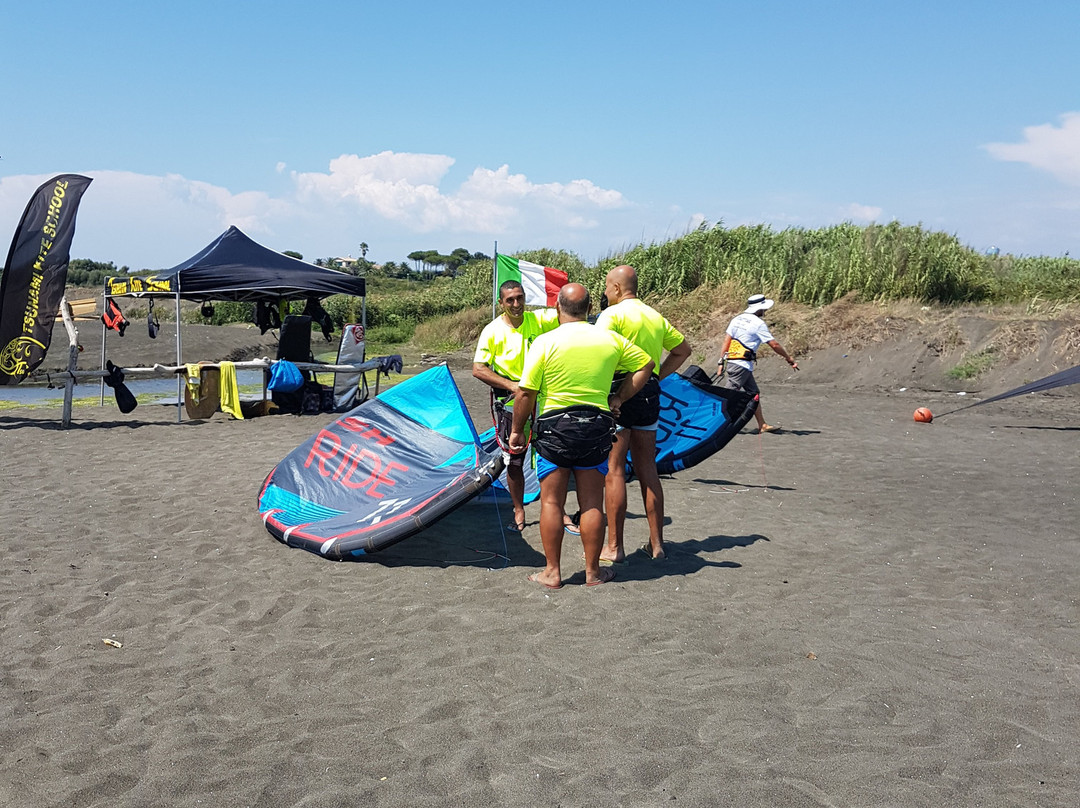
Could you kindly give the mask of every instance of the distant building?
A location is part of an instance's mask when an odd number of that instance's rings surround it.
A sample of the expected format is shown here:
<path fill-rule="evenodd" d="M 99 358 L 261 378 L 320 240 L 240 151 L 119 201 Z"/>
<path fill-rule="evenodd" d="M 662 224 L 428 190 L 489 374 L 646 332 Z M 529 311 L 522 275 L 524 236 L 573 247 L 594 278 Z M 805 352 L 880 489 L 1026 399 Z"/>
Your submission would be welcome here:
<path fill-rule="evenodd" d="M 332 260 L 337 264 L 343 267 L 347 267 L 355 265 L 358 260 L 351 256 L 346 256 L 344 257 L 337 257 Z"/>

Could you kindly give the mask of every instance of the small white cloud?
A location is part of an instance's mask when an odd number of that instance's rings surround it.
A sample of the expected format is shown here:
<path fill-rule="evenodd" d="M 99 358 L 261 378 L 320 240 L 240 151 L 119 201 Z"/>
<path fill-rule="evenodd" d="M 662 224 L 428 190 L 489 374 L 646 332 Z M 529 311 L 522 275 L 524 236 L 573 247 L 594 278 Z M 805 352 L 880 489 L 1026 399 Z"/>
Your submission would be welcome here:
<path fill-rule="evenodd" d="M 1024 141 L 1020 143 L 991 143 L 983 147 L 997 160 L 1025 163 L 1033 167 L 1047 172 L 1060 181 L 1072 185 L 1080 185 L 1080 112 L 1071 112 L 1061 115 L 1061 125 L 1045 124 L 1023 128 Z"/>
<path fill-rule="evenodd" d="M 286 163 L 280 160 L 275 167 L 276 172 L 280 174 L 284 173 L 287 167 Z"/>
<path fill-rule="evenodd" d="M 841 209 L 841 216 L 847 220 L 854 222 L 873 222 L 879 219 L 884 211 L 881 207 L 864 205 L 856 203 L 852 203 Z"/>
<path fill-rule="evenodd" d="M 698 229 L 702 224 L 706 222 L 706 216 L 702 213 L 695 213 L 691 215 L 687 228 L 688 231 L 693 231 Z"/>
<path fill-rule="evenodd" d="M 441 229 L 497 235 L 517 223 L 536 219 L 576 229 L 595 226 L 589 213 L 623 208 L 627 202 L 619 191 L 600 188 L 588 180 L 579 179 L 564 183 L 535 184 L 522 174 L 512 174 L 506 164 L 495 170 L 478 167 L 457 190 L 444 190 L 439 186 L 455 161 L 446 155 L 397 153 L 387 151 L 373 156 L 343 155 L 331 161 L 328 173 L 293 173 L 298 199 L 306 205 L 339 205 L 344 202 L 420 233 Z"/>

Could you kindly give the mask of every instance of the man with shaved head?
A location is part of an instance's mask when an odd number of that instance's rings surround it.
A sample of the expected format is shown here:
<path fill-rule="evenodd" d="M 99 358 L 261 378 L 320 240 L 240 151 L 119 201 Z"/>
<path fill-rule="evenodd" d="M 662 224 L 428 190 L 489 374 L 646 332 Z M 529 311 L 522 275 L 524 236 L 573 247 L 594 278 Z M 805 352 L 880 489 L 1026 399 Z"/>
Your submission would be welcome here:
<path fill-rule="evenodd" d="M 562 587 L 561 562 L 564 508 L 571 472 L 575 479 L 580 516 L 580 532 L 585 558 L 585 584 L 591 587 L 614 579 L 614 570 L 600 568 L 600 554 L 603 544 L 604 474 L 599 470 L 610 452 L 615 423 L 613 414 L 645 385 L 652 373 L 654 363 L 644 351 L 615 333 L 589 324 L 590 297 L 585 287 L 572 282 L 561 288 L 557 302 L 559 328 L 537 336 L 528 352 L 515 398 L 513 424 L 509 442 L 511 452 L 523 451 L 526 443 L 525 423 L 536 402 L 540 404 L 533 430 L 533 444 L 539 454 L 557 467 L 541 481 L 540 533 L 546 562 L 544 570 L 529 576 L 529 580 L 554 589 Z M 618 389 L 611 393 L 613 377 L 617 371 L 626 374 Z"/>
<path fill-rule="evenodd" d="M 626 468 L 628 453 L 640 485 L 642 498 L 649 526 L 649 542 L 640 549 L 651 558 L 659 560 L 665 557 L 663 538 L 664 506 L 663 490 L 656 465 L 656 437 L 660 407 L 660 380 L 676 371 L 690 355 L 692 348 L 664 316 L 637 298 L 638 280 L 636 269 L 621 264 L 610 271 L 605 278 L 605 296 L 609 304 L 599 315 L 595 325 L 623 336 L 648 354 L 656 370 L 641 391 L 622 405 L 618 418 L 619 427 L 610 454 L 606 479 L 606 507 L 608 519 L 607 543 L 601 554 L 601 563 L 619 564 L 625 560 L 624 530 L 627 505 Z M 661 356 L 665 350 L 670 352 L 661 363 Z"/>
<path fill-rule="evenodd" d="M 508 441 L 512 423 L 514 398 L 528 348 L 539 334 L 558 327 L 557 312 L 553 309 L 525 311 L 526 295 L 521 283 L 515 280 L 507 280 L 499 287 L 499 302 L 503 313 L 484 328 L 478 341 L 473 362 L 473 376 L 491 387 L 491 407 L 496 429 L 496 440 L 503 451 L 506 467 L 507 487 L 514 513 L 514 520 L 505 527 L 519 534 L 525 527 L 524 492 L 524 462 L 527 457 L 526 451 L 515 453 L 508 451 Z"/>

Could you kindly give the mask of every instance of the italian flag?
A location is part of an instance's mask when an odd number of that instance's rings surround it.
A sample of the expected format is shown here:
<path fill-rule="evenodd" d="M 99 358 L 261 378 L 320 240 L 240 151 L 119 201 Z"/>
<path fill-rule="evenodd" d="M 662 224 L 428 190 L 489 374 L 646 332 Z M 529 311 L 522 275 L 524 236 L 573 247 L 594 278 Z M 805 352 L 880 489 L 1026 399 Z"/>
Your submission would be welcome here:
<path fill-rule="evenodd" d="M 495 286 L 495 295 L 504 281 L 515 280 L 521 283 L 526 295 L 526 305 L 554 307 L 559 289 L 568 282 L 568 274 L 564 271 L 499 254 L 496 258 L 497 276 Z"/>

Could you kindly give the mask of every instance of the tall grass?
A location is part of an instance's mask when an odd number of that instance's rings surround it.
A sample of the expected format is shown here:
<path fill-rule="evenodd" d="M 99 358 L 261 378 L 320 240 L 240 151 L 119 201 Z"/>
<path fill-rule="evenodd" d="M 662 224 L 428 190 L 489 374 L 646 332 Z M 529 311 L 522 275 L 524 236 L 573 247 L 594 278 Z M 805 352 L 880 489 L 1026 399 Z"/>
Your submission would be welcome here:
<path fill-rule="evenodd" d="M 639 274 L 639 294 L 646 299 L 677 300 L 697 289 L 724 289 L 726 294 L 764 293 L 771 297 L 819 307 L 850 295 L 865 301 L 908 299 L 946 305 L 970 302 L 1074 302 L 1080 300 L 1080 261 L 1069 258 L 985 256 L 961 244 L 954 235 L 894 223 L 859 226 L 849 223 L 818 229 L 790 228 L 775 232 L 765 224 L 730 228 L 706 225 L 667 242 L 635 245 L 588 266 L 573 252 L 544 249 L 518 253 L 516 257 L 566 270 L 572 280 L 583 283 L 598 297 L 607 271 L 619 264 L 632 264 Z M 366 301 L 368 326 L 397 334 L 412 334 L 418 324 L 470 309 L 490 310 L 492 298 L 492 266 L 489 260 L 470 261 L 456 277 L 440 277 L 421 282 L 370 277 Z M 360 322 L 361 299 L 334 295 L 323 304 L 337 323 Z M 248 319 L 251 312 L 241 304 L 216 304 L 215 323 L 233 317 Z M 162 319 L 169 317 L 163 306 Z"/>
<path fill-rule="evenodd" d="M 948 304 L 989 299 L 1001 293 L 985 257 L 960 244 L 954 236 L 896 223 L 860 227 L 850 223 L 814 230 L 790 228 L 776 233 L 764 225 L 700 229 L 668 242 L 640 245 L 602 260 L 592 276 L 594 284 L 609 268 L 624 262 L 637 268 L 642 296 L 678 297 L 701 285 L 732 283 L 743 289 L 816 306 L 833 302 L 854 291 L 864 301 L 907 298 Z M 1079 288 L 1074 263 L 1073 289 Z"/>

